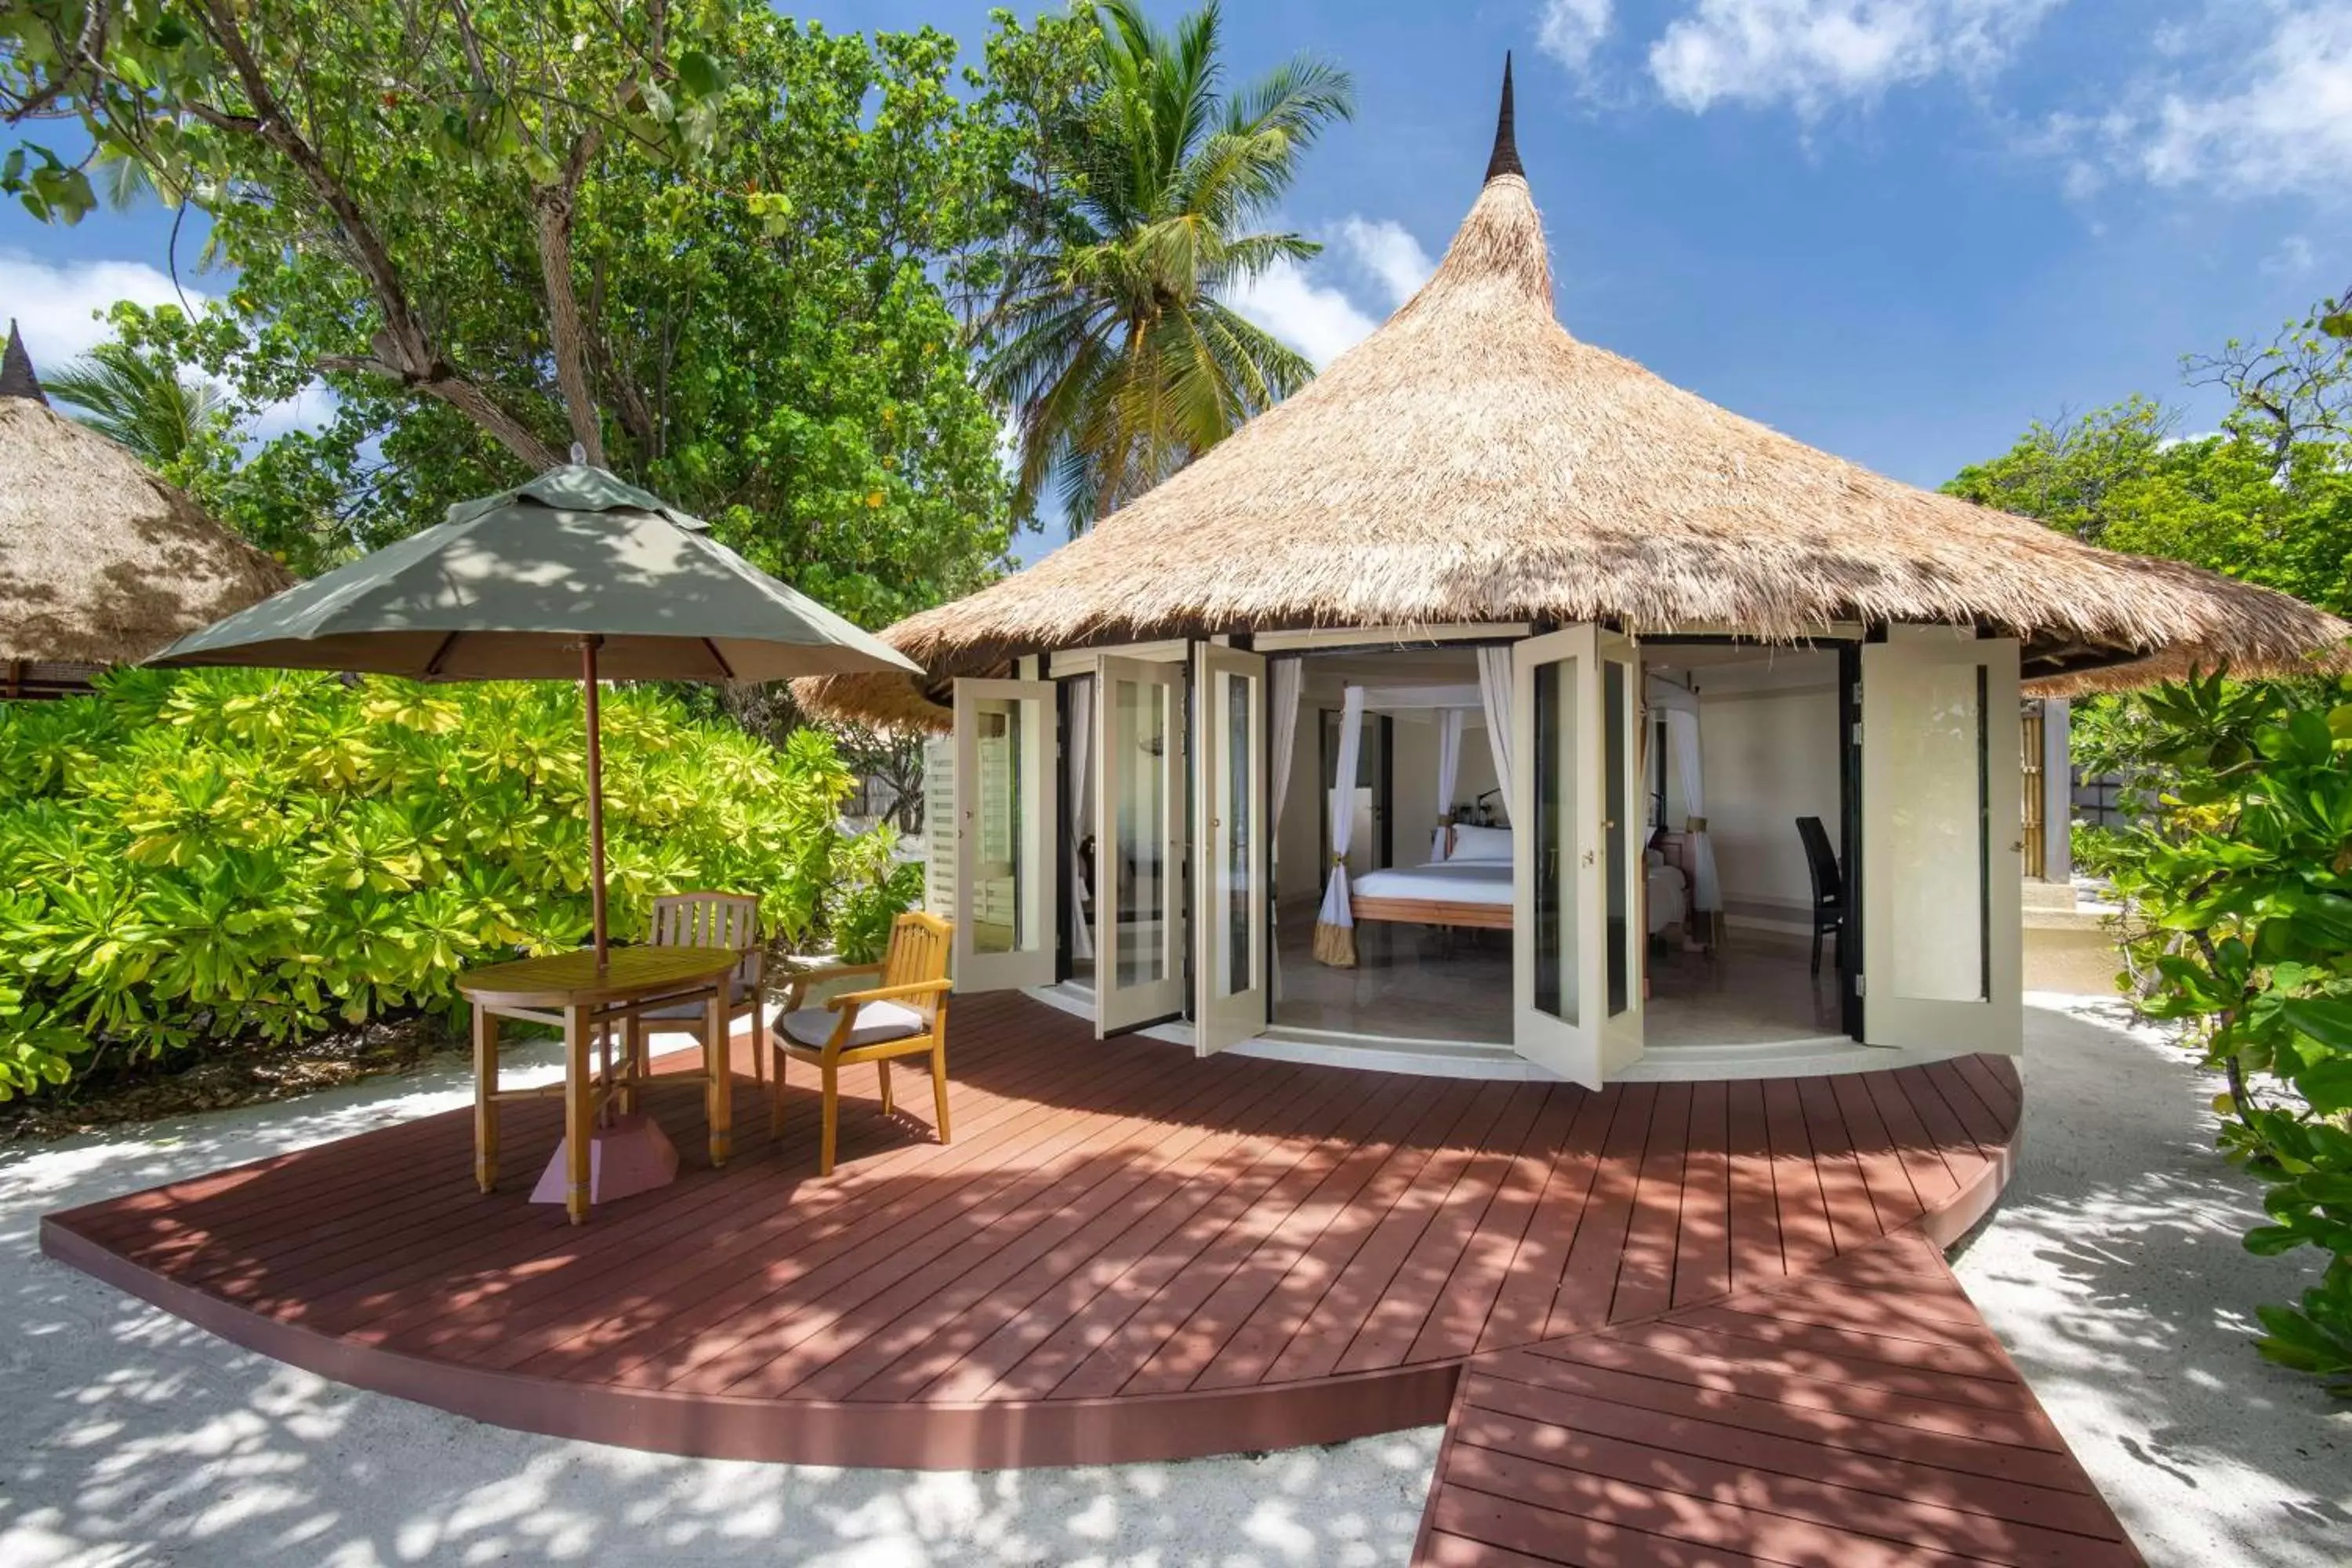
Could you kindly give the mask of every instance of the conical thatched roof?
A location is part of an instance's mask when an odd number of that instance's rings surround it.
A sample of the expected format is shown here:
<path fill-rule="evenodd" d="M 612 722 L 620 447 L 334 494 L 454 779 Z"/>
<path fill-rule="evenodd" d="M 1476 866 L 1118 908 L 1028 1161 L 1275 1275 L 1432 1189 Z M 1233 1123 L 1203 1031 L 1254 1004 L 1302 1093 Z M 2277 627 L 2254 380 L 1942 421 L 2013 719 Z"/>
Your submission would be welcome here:
<path fill-rule="evenodd" d="M 2304 669 L 2313 650 L 2335 648 L 2352 628 L 2289 597 L 2185 565 L 2101 552 L 2034 522 L 1890 480 L 1720 408 L 1564 330 L 1556 320 L 1543 226 L 1509 137 L 1507 100 L 1490 175 L 1433 278 L 1381 328 L 1307 386 L 1083 537 L 987 590 L 902 621 L 884 636 L 941 679 L 989 670 L 1013 654 L 1174 637 L 1278 629 L 1598 619 L 1640 634 L 1704 626 L 1782 641 L 1851 621 L 1969 623 L 2023 640 L 2029 679 L 2154 658 L 2168 667 L 2226 661 L 2244 674 Z M 804 703 L 884 721 L 938 722 L 927 695 L 888 677 L 802 682 Z"/>
<path fill-rule="evenodd" d="M 12 325 L 0 381 L 0 659 L 112 664 L 137 662 L 184 634 L 291 584 L 292 577 L 280 564 L 212 521 L 186 494 L 156 477 L 122 447 L 48 407 Z"/>

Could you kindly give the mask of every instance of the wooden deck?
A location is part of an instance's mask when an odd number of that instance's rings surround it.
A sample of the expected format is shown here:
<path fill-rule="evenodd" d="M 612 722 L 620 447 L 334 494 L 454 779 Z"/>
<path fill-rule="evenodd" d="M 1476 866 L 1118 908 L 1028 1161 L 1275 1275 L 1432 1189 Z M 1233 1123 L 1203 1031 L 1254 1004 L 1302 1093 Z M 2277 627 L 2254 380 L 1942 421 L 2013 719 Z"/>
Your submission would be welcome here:
<path fill-rule="evenodd" d="M 1621 1325 L 1609 1353 L 1657 1358 L 1695 1334 L 1722 1361 L 1778 1356 L 1759 1290 L 1829 1291 L 1889 1236 L 1950 1240 L 1990 1206 L 2003 1180 L 2021 1104 L 2012 1066 L 1991 1058 L 1844 1077 L 1611 1088 L 1409 1078 L 1191 1053 L 1148 1039 L 1094 1041 L 1083 1023 L 1017 996 L 961 1003 L 950 1052 L 957 1142 L 938 1146 L 920 1115 L 881 1116 L 869 1079 L 844 1103 L 842 1168 L 815 1179 L 814 1093 L 799 1079 L 781 1143 L 769 1143 L 756 1086 L 738 1079 L 739 1154 L 723 1172 L 703 1166 L 694 1089 L 655 1090 L 652 1103 L 686 1158 L 677 1184 L 601 1208 L 584 1228 L 523 1195 L 557 1137 L 553 1105 L 509 1114 L 508 1188 L 484 1197 L 471 1184 L 469 1112 L 443 1114 L 47 1217 L 47 1251 L 243 1344 L 333 1377 L 521 1428 L 683 1453 L 826 1463 L 977 1467 L 1173 1458 L 1323 1441 L 1458 1417 L 1426 1545 L 1436 1562 L 1487 1541 L 1456 1517 L 1512 1450 L 1496 1420 L 1549 1420 L 1554 1389 L 1532 1375 L 1584 1355 L 1560 1347 Z M 1917 1270 L 1923 1317 L 1975 1323 L 1948 1279 Z M 1960 1352 L 1906 1338 L 1879 1359 L 1998 1356 L 1980 1329 Z M 1883 1400 L 1865 1377 L 1829 1375 L 1809 1398 Z M 2087 1496 L 2074 1471 L 2010 1479 Z M 1532 1411 L 1497 1410 L 1510 1385 L 1535 1391 Z"/>

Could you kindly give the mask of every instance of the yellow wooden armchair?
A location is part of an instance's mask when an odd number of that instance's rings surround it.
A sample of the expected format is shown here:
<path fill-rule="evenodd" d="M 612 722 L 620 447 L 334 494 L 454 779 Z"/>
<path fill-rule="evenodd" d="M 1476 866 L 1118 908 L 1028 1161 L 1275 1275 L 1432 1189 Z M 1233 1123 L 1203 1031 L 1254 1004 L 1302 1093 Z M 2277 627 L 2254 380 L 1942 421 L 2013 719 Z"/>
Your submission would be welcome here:
<path fill-rule="evenodd" d="M 770 1080 L 772 1135 L 782 1128 L 786 1060 L 815 1064 L 821 1074 L 820 1176 L 829 1176 L 835 1162 L 839 1068 L 870 1060 L 877 1065 L 884 1114 L 894 1110 L 889 1064 L 893 1058 L 929 1053 L 938 1133 L 941 1144 L 950 1141 L 946 1048 L 951 923 L 926 913 L 909 911 L 898 916 L 885 957 L 880 963 L 834 966 L 793 975 L 785 1006 L 770 1035 L 774 1068 Z M 819 1005 L 803 1005 L 809 986 L 822 981 L 862 973 L 875 975 L 879 984 L 835 995 Z"/>

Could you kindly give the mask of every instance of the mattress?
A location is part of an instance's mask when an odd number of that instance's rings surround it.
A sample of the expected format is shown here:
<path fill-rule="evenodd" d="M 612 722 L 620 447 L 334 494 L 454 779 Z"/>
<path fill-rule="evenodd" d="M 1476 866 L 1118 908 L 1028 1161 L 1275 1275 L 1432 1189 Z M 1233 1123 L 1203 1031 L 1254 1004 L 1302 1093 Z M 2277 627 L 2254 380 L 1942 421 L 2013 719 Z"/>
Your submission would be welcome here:
<path fill-rule="evenodd" d="M 1456 861 L 1370 871 L 1352 880 L 1352 895 L 1361 898 L 1509 905 L 1513 899 L 1513 868 L 1508 862 Z"/>

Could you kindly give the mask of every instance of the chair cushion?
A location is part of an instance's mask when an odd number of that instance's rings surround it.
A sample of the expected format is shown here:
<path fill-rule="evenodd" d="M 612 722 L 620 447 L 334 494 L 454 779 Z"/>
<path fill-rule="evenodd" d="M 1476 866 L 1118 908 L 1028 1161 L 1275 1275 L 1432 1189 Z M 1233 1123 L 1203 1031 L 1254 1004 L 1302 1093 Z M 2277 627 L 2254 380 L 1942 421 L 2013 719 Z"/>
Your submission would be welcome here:
<path fill-rule="evenodd" d="M 644 1010 L 639 1016 L 647 1021 L 698 1021 L 703 1017 L 706 1001 L 693 1000 Z M 749 1005 L 749 986 L 740 977 L 730 977 L 726 1003 L 730 1011 Z"/>
<path fill-rule="evenodd" d="M 930 1026 L 922 1014 L 908 1006 L 888 1000 L 863 1004 L 857 1010 L 856 1026 L 846 1044 L 851 1049 L 928 1034 Z M 841 1015 L 820 1005 L 790 1012 L 778 1018 L 775 1027 L 790 1043 L 812 1048 L 821 1048 L 829 1043 Z"/>

